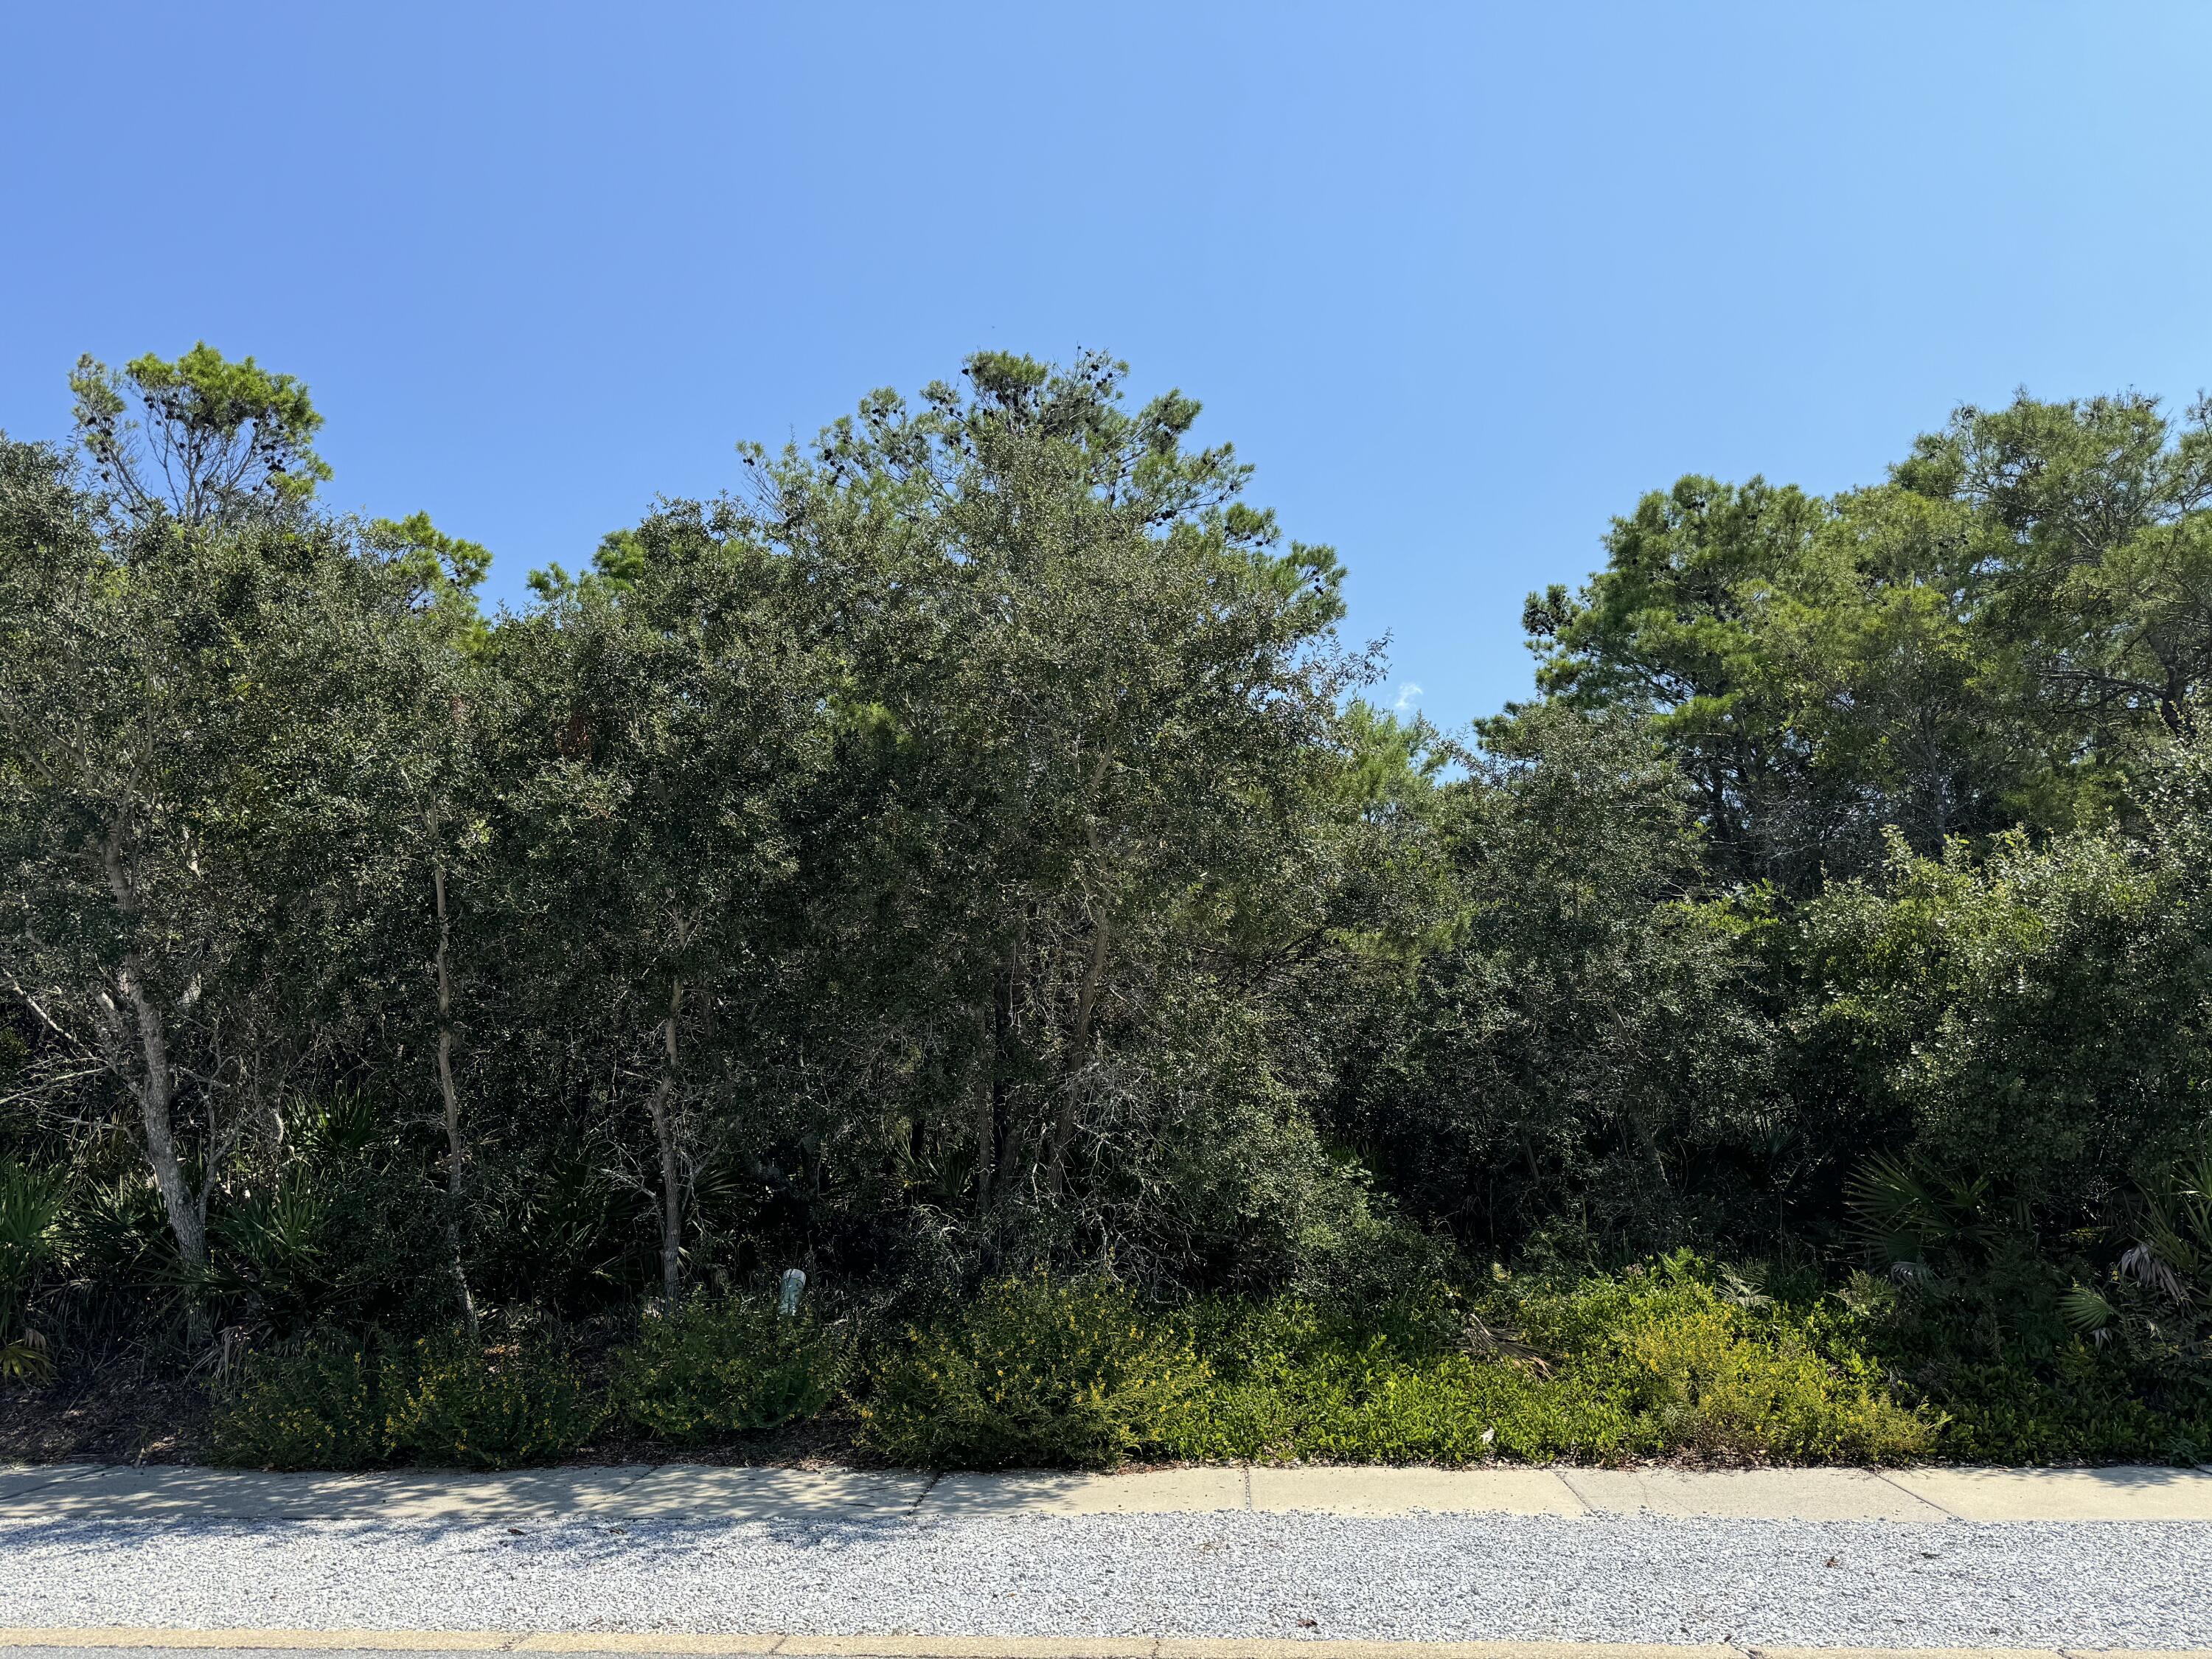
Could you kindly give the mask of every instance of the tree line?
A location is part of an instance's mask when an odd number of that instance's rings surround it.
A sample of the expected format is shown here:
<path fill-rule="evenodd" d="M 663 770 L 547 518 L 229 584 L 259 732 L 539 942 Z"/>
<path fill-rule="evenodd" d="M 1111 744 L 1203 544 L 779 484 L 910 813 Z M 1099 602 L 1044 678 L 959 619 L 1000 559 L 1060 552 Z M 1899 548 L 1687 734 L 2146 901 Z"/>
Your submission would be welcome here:
<path fill-rule="evenodd" d="M 490 556 L 430 522 L 329 512 L 307 387 L 208 349 L 76 369 L 73 442 L 0 441 L 1 1164 L 67 1197 L 76 1316 L 185 1340 L 562 1316 L 757 1280 L 789 1265 L 879 1302 L 945 1296 L 1033 1265 L 1094 1265 L 1146 1291 L 1373 1289 L 1494 1261 L 1597 1268 L 1686 1245 L 1834 1279 L 1870 1267 L 1993 1346 L 2124 1330 L 2212 1287 L 2204 1202 L 2212 848 L 2201 696 L 2212 664 L 2212 409 L 2172 420 L 2146 396 L 1962 410 L 1870 486 L 1835 496 L 1690 477 L 1613 520 L 1595 575 L 1528 600 L 1538 694 L 1456 735 L 1368 702 L 1380 650 L 1346 641 L 1337 554 L 1286 537 L 1179 392 L 1130 407 L 1119 363 L 981 355 L 912 400 L 879 391 L 805 447 L 742 449 L 746 487 L 714 501 L 670 500 L 495 614 L 477 601 Z"/>

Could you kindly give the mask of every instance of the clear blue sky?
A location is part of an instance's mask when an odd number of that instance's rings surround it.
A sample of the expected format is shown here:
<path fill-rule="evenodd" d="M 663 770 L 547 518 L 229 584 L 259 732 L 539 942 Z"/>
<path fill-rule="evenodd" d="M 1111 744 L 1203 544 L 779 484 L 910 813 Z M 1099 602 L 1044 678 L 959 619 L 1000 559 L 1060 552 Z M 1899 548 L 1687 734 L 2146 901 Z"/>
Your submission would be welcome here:
<path fill-rule="evenodd" d="M 1169 4 L 380 4 L 11 5 L 0 61 L 0 423 L 18 436 L 62 434 L 70 363 L 210 343 L 303 376 L 324 409 L 336 504 L 433 517 L 495 550 L 495 595 L 551 558 L 574 564 L 660 494 L 706 495 L 735 482 L 734 441 L 805 435 L 877 385 L 912 390 L 987 345 L 1053 356 L 1102 346 L 1129 360 L 1140 392 L 1177 384 L 1205 402 L 1204 436 L 1234 441 L 1293 535 L 1336 544 L 1350 564 L 1354 632 L 1393 636 L 1391 685 L 1454 726 L 1526 690 L 1518 606 L 1528 588 L 1588 574 L 1609 516 L 1686 471 L 1791 479 L 1823 490 L 1869 480 L 1956 403 L 2140 387 L 2180 404 L 2212 382 L 2212 242 L 2205 112 L 2212 101 L 2212 4 L 1850 3 Z"/>

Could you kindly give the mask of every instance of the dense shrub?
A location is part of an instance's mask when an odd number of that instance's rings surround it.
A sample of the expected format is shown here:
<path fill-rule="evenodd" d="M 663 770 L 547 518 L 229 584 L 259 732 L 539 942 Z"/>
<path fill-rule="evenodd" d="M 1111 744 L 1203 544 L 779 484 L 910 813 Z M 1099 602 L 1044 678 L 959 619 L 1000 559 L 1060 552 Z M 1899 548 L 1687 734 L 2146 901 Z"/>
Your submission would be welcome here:
<path fill-rule="evenodd" d="M 243 1466 L 292 1469 L 351 1469 L 386 1462 L 395 1449 L 385 1386 L 390 1360 L 381 1343 L 323 1340 L 247 1356 L 235 1389 L 218 1402 L 212 1417 L 213 1449 L 216 1462 Z"/>
<path fill-rule="evenodd" d="M 408 1343 L 350 1343 L 317 1340 L 248 1358 L 240 1384 L 216 1406 L 212 1431 L 216 1455 L 222 1462 L 283 1468 L 354 1468 L 394 1462 L 501 1469 L 556 1459 L 580 1446 L 605 1415 L 574 1367 L 556 1348 L 528 1340 L 491 1347 L 455 1333 Z"/>
<path fill-rule="evenodd" d="M 648 1311 L 636 1342 L 623 1352 L 617 1363 L 612 1388 L 612 1407 L 626 1425 L 650 1437 L 681 1444 L 773 1426 L 816 1415 L 835 1397 L 844 1374 L 849 1350 L 845 1333 L 806 1314 L 783 1316 L 772 1298 L 744 1297 L 714 1299 L 701 1294 L 671 1312 Z"/>
<path fill-rule="evenodd" d="M 287 1114 L 283 1142 L 229 1180 L 210 1216 L 210 1256 L 200 1294 L 228 1310 L 232 1319 L 281 1340 L 324 1329 L 423 1331 L 453 1316 L 453 1298 L 441 1192 L 422 1180 L 378 1103 L 358 1094 L 301 1103 Z"/>
<path fill-rule="evenodd" d="M 1900 1395 L 1943 1416 L 1937 1450 L 1958 1461 L 2027 1463 L 2102 1460 L 2195 1462 L 2212 1447 L 2212 1327 L 2204 1312 L 2212 1270 L 2212 1146 L 2198 1146 L 2172 1159 L 2140 1163 L 2131 1192 L 2106 1194 L 2096 1224 L 2070 1229 L 2056 1247 L 2033 1231 L 2034 1207 L 1978 1171 L 1922 1157 L 1868 1159 L 1850 1191 L 1867 1256 L 1885 1272 L 1855 1273 L 1838 1291 Z"/>
<path fill-rule="evenodd" d="M 28 1308 L 35 1281 L 54 1256 L 64 1197 L 63 1181 L 58 1175 L 0 1157 L 0 1384 L 43 1376 L 52 1372 L 52 1360 L 46 1339 L 28 1324 Z"/>
<path fill-rule="evenodd" d="M 1206 1369 L 1178 1324 L 1152 1314 L 1127 1290 L 1097 1278 L 1056 1279 L 1041 1273 L 991 1283 L 971 1304 L 925 1328 L 916 1328 L 877 1374 L 873 1399 L 862 1411 L 869 1440 L 880 1452 L 898 1462 L 935 1468 L 1103 1467 L 1147 1452 L 1164 1452 L 1184 1442 L 1207 1378 Z"/>
<path fill-rule="evenodd" d="M 1879 1366 L 1857 1346 L 1847 1313 L 1838 1308 L 1785 1309 L 1744 1290 L 1724 1297 L 1700 1261 L 1679 1255 L 1647 1271 L 1592 1279 L 1567 1291 L 1531 1296 L 1517 1307 L 1529 1342 L 1561 1356 L 1560 1382 L 1617 1400 L 1638 1424 L 1639 1449 L 1810 1462 L 1879 1462 L 1926 1453 L 1936 1424 L 1899 1407 L 1886 1393 Z"/>
<path fill-rule="evenodd" d="M 1170 1448 L 1180 1458 L 1466 1463 L 1497 1455 L 1536 1459 L 1571 1454 L 1610 1457 L 1626 1448 L 1632 1425 L 1608 1401 L 1567 1395 L 1534 1369 L 1484 1360 L 1449 1349 L 1443 1334 L 1324 1311 L 1301 1299 L 1284 1298 L 1255 1305 L 1222 1304 L 1200 1313 L 1200 1344 L 1213 1375 L 1200 1410 L 1192 1414 Z"/>
<path fill-rule="evenodd" d="M 1465 1462 L 1491 1456 L 1595 1460 L 1674 1454 L 1729 1460 L 1894 1461 L 1929 1450 L 1936 1419 L 1905 1411 L 1887 1396 L 1878 1370 L 1850 1337 L 1838 1310 L 1739 1307 L 1708 1280 L 1701 1263 L 1679 1256 L 1652 1268 L 1521 1294 L 1503 1287 L 1475 1310 L 1455 1310 L 1449 1296 L 1364 1317 L 1330 1316 L 1297 1301 L 1218 1312 L 1202 1328 L 1204 1350 L 1219 1379 L 1172 1448 L 1179 1455 Z"/>
<path fill-rule="evenodd" d="M 412 1363 L 399 1369 L 406 1385 L 392 1394 L 392 1431 L 396 1446 L 413 1460 L 428 1464 L 501 1468 L 555 1459 L 578 1447 L 601 1423 L 605 1413 L 571 1362 L 553 1347 L 529 1342 L 490 1348 L 458 1336 L 420 1340 L 414 1346 Z"/>
<path fill-rule="evenodd" d="M 2015 1356 L 2004 1360 L 1931 1367 L 1918 1376 L 1915 1391 L 1941 1407 L 1948 1416 L 1938 1443 L 1942 1455 L 1961 1462 L 2013 1464 L 2117 1461 L 2195 1464 L 2212 1455 L 2212 1373 L 2202 1363 L 2140 1362 L 2085 1341 L 2065 1346 L 2042 1364 Z"/>
<path fill-rule="evenodd" d="M 872 1443 L 896 1460 L 933 1466 L 1100 1465 L 1133 1456 L 1464 1463 L 1494 1457 L 1602 1461 L 1673 1454 L 1719 1461 L 1893 1462 L 1928 1453 L 1942 1418 L 1897 1405 L 1840 1305 L 1784 1310 L 1715 1285 L 1705 1263 L 1684 1256 L 1562 1288 L 1498 1289 L 1476 1308 L 1442 1288 L 1382 1309 L 1328 1310 L 1302 1298 L 1200 1304 L 1182 1316 L 1150 1313 L 1126 1294 L 1091 1281 L 1011 1280 L 991 1287 L 975 1307 L 913 1336 L 880 1376 L 867 1419 Z"/>

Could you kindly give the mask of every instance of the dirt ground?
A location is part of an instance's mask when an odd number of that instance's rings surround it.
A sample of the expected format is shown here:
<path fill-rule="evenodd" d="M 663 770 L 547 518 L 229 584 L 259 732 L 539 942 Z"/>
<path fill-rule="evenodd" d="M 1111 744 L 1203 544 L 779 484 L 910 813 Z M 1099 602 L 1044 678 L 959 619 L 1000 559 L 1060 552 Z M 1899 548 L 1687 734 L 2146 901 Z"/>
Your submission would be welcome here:
<path fill-rule="evenodd" d="M 203 1461 L 206 1449 L 209 1401 L 205 1389 L 192 1380 L 154 1373 L 134 1367 L 112 1366 L 67 1370 L 48 1383 L 0 1388 L 0 1462 L 76 1462 L 173 1463 Z"/>

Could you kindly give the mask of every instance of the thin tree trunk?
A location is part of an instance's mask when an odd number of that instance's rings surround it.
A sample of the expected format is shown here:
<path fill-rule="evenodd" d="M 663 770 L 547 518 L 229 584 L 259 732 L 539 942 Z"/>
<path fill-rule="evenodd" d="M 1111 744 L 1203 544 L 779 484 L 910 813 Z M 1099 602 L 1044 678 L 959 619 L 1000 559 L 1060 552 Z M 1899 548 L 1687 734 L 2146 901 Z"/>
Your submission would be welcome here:
<path fill-rule="evenodd" d="M 205 1220 L 198 1198 L 187 1181 L 174 1143 L 171 1073 L 166 1047 L 166 1030 L 161 1014 L 143 992 L 135 957 L 126 959 L 118 974 L 118 984 L 130 1006 L 140 1042 L 143 1070 L 137 1089 L 149 1162 L 184 1262 L 197 1278 L 207 1262 Z"/>
<path fill-rule="evenodd" d="M 1056 1199 L 1064 1190 L 1066 1157 L 1075 1131 L 1077 1108 L 1076 1079 L 1084 1064 L 1092 1018 L 1108 954 L 1111 927 L 1101 897 L 1090 955 L 1079 994 L 1074 1029 L 1063 1069 L 1060 1102 L 1047 1146 L 1048 1187 Z M 1102 862 L 1097 814 L 1113 756 L 1109 744 L 1100 749 L 1087 787 L 1085 799 L 1085 840 L 1094 864 Z"/>
<path fill-rule="evenodd" d="M 977 1144 L 975 1195 L 978 1217 L 988 1211 L 994 1172 L 997 1146 L 997 1122 L 996 1075 L 998 1069 L 999 1030 L 1001 1022 L 997 1006 L 1000 1000 L 994 991 L 994 1010 L 979 1020 L 984 1037 L 975 1101 L 975 1132 Z"/>
<path fill-rule="evenodd" d="M 1093 1015 L 1109 951 L 1111 926 L 1102 914 L 1095 925 L 1091 951 L 1079 991 L 1074 1028 L 1062 1079 L 1061 1098 L 1051 1138 L 1048 1176 L 1049 1188 L 1055 1197 L 1063 1192 L 1066 1155 L 1074 1133 L 1077 1104 L 1076 1078 L 1084 1062 Z"/>
<path fill-rule="evenodd" d="M 985 1018 L 985 1054 L 976 1109 L 979 1166 L 977 1213 L 981 1216 L 1002 1173 L 1011 1167 L 1009 1138 L 1012 1130 L 1007 1100 L 1009 1079 L 1005 1063 L 1012 1044 L 1017 978 L 1018 975 L 1022 939 L 1018 933 L 1008 946 L 1003 965 L 992 974 L 991 1006 Z"/>
<path fill-rule="evenodd" d="M 140 1074 L 136 1080 L 148 1162 L 190 1281 L 187 1291 L 188 1333 L 195 1346 L 208 1340 L 210 1322 L 200 1296 L 207 1263 L 205 1184 L 213 1171 L 204 1171 L 202 1189 L 196 1194 L 185 1176 L 174 1138 L 173 1091 L 164 1020 L 145 988 L 141 960 L 134 951 L 125 957 L 116 974 L 116 987 L 128 1007 L 140 1048 Z M 122 864 L 123 823 L 119 819 L 110 825 L 104 851 L 104 866 L 119 915 L 135 918 L 137 909 L 135 890 Z"/>
<path fill-rule="evenodd" d="M 457 1089 L 452 1064 L 453 997 L 449 959 L 450 928 L 442 860 L 433 855 L 432 870 L 437 925 L 435 965 L 438 1024 L 437 1062 L 448 1150 L 448 1213 L 446 1230 L 451 1269 L 459 1313 L 471 1337 L 479 1332 L 479 1317 L 466 1273 L 459 1224 L 465 1191 L 465 1155 Z M 437 826 L 434 817 L 430 827 L 434 836 Z"/>
<path fill-rule="evenodd" d="M 672 982 L 669 1011 L 662 1024 L 666 1062 L 652 1100 L 652 1119 L 659 1155 L 662 1189 L 661 1224 L 662 1236 L 661 1261 L 665 1297 L 672 1304 L 680 1293 L 680 1237 L 681 1215 L 678 1164 L 672 1124 L 672 1107 L 678 1060 L 678 1022 L 683 994 L 680 980 Z"/>

